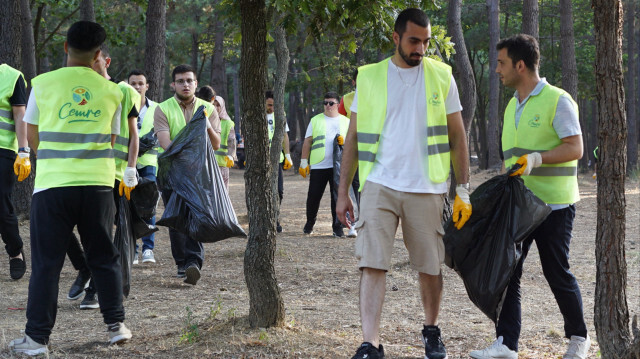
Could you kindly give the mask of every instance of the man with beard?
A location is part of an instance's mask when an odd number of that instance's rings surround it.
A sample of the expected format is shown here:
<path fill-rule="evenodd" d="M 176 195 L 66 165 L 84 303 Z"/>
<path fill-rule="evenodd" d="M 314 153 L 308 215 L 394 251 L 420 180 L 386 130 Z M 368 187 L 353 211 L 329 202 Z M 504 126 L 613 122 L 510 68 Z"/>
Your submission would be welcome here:
<path fill-rule="evenodd" d="M 354 219 L 353 206 L 348 194 L 348 188 L 358 167 L 361 186 L 361 207 L 355 253 L 361 270 L 360 289 L 360 311 L 364 341 L 353 358 L 384 358 L 384 350 L 379 341 L 380 318 L 385 294 L 386 273 L 389 269 L 395 234 L 400 220 L 411 267 L 419 273 L 418 279 L 425 318 L 422 333 L 426 359 L 445 359 L 447 355 L 437 323 L 443 285 L 441 271 L 444 255 L 442 216 L 451 159 L 458 183 L 453 211 L 453 220 L 459 230 L 471 215 L 471 204 L 469 198 L 469 158 L 457 87 L 450 67 L 444 63 L 424 57 L 431 35 L 430 23 L 426 14 L 418 9 L 406 9 L 399 14 L 394 27 L 393 40 L 397 47 L 394 56 L 379 63 L 359 67 L 356 92 L 351 108 L 352 112 L 343 154 L 337 211 L 340 220 L 346 225 L 351 225 L 346 217 L 347 212 Z"/>
<path fill-rule="evenodd" d="M 192 118 L 195 111 L 201 106 L 205 106 L 208 116 L 207 127 L 207 133 L 214 151 L 220 147 L 221 137 L 221 129 L 219 116 L 213 105 L 209 102 L 195 97 L 195 93 L 197 86 L 197 81 L 194 69 L 188 65 L 179 65 L 173 70 L 171 87 L 175 90 L 175 95 L 158 105 L 154 113 L 154 126 L 160 146 L 166 150 L 171 144 L 174 138 L 186 125 Z M 204 249 L 203 244 L 171 228 L 169 232 L 172 254 L 177 267 L 177 278 L 184 278 L 185 283 L 195 285 L 200 278 L 200 271 L 202 267 L 204 258 Z M 171 190 L 162 190 L 162 197 L 166 207 L 171 195 Z"/>

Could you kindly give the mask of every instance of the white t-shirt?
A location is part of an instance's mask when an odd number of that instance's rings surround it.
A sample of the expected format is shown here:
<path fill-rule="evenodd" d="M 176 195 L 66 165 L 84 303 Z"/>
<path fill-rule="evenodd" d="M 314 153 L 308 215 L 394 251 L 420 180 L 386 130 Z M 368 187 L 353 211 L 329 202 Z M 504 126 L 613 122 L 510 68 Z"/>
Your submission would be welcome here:
<path fill-rule="evenodd" d="M 427 158 L 427 125 L 425 119 L 426 101 L 423 65 L 405 69 L 396 66 L 389 60 L 387 84 L 387 109 L 386 118 L 380 138 L 380 142 L 373 167 L 366 180 L 377 183 L 398 191 L 417 193 L 447 193 L 447 183 L 434 183 L 429 179 L 428 166 L 423 165 Z M 455 80 L 452 75 L 449 91 L 445 100 L 445 108 L 448 115 L 462 110 L 457 87 Z M 357 113 L 358 94 L 357 88 L 351 108 L 352 113 Z"/>
<path fill-rule="evenodd" d="M 275 130 L 274 113 L 272 113 L 266 115 L 268 126 L 270 133 L 274 131 Z M 289 130 L 288 123 L 285 123 L 285 132 L 289 132 Z"/>
<path fill-rule="evenodd" d="M 326 128 L 325 145 L 325 155 L 323 160 L 319 163 L 310 165 L 310 169 L 322 169 L 333 168 L 333 143 L 336 135 L 340 134 L 340 120 L 341 116 L 333 117 L 329 117 L 323 114 Z M 308 126 L 306 131 L 305 138 L 312 137 L 313 130 L 311 121 Z"/>

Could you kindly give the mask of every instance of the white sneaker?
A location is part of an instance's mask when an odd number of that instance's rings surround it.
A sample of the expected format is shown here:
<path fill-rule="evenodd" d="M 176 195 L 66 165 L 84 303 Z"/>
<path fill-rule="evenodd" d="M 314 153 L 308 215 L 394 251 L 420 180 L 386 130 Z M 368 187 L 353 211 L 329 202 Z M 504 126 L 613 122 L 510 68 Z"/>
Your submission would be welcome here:
<path fill-rule="evenodd" d="M 156 263 L 156 259 L 155 261 L 153 250 L 149 249 L 147 249 L 143 251 L 142 258 L 142 262 L 145 263 Z"/>
<path fill-rule="evenodd" d="M 349 238 L 356 238 L 357 236 L 357 232 L 354 226 L 350 227 L 347 236 Z"/>
<path fill-rule="evenodd" d="M 125 342 L 130 339 L 131 339 L 132 335 L 131 331 L 121 322 L 116 323 L 107 325 L 107 329 L 109 337 L 109 343 L 113 345 L 114 344 L 120 344 Z"/>
<path fill-rule="evenodd" d="M 518 359 L 518 353 L 509 349 L 508 347 L 502 344 L 503 340 L 503 336 L 499 336 L 489 347 L 481 350 L 476 350 L 471 352 L 470 355 L 472 358 L 481 359 Z"/>
<path fill-rule="evenodd" d="M 132 263 L 133 265 L 137 265 L 139 264 L 138 253 L 136 253 L 135 252 L 133 261 Z"/>
<path fill-rule="evenodd" d="M 40 344 L 36 342 L 27 335 L 25 334 L 23 338 L 12 340 L 9 344 L 9 349 L 16 353 L 22 353 L 31 356 L 36 356 L 42 354 L 48 355 L 48 349 L 47 345 Z"/>
<path fill-rule="evenodd" d="M 571 336 L 571 338 L 566 352 L 563 356 L 563 359 L 583 359 L 587 358 L 587 354 L 591 343 L 588 334 L 586 338 L 575 336 Z"/>

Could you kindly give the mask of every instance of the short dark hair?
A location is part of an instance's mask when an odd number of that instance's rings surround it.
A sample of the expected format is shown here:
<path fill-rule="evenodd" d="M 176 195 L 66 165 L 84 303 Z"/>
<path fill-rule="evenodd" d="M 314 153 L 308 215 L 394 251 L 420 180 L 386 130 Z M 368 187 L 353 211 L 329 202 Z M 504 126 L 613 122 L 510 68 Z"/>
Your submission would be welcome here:
<path fill-rule="evenodd" d="M 197 91 L 196 92 L 196 97 L 197 97 L 208 102 L 211 102 L 214 97 L 216 96 L 216 93 L 214 89 L 210 86 L 207 85 L 202 87 Z"/>
<path fill-rule="evenodd" d="M 78 21 L 70 26 L 67 32 L 67 38 L 66 40 L 69 47 L 84 52 L 96 50 L 103 44 L 106 39 L 106 31 L 100 24 L 89 21 Z"/>
<path fill-rule="evenodd" d="M 132 76 L 144 76 L 148 84 L 148 79 L 145 73 L 141 70 L 137 69 L 132 69 L 127 76 L 127 80 Z"/>
<path fill-rule="evenodd" d="M 498 51 L 506 48 L 508 57 L 512 60 L 514 68 L 516 63 L 522 60 L 528 69 L 532 71 L 536 71 L 539 65 L 540 54 L 538 42 L 535 37 L 525 34 L 518 34 L 505 39 L 500 40 L 496 46 Z"/>
<path fill-rule="evenodd" d="M 193 76 L 196 77 L 196 73 L 195 69 L 191 66 L 186 64 L 182 64 L 175 67 L 172 72 L 172 81 L 175 81 L 175 77 L 177 74 L 181 74 L 191 72 L 195 75 Z"/>
<path fill-rule="evenodd" d="M 272 90 L 267 90 L 265 93 L 265 100 L 268 99 L 274 99 L 274 94 Z"/>
<path fill-rule="evenodd" d="M 430 22 L 429 18 L 425 12 L 419 9 L 415 8 L 409 8 L 402 11 L 398 16 L 395 22 L 394 31 L 397 32 L 401 38 L 406 30 L 407 21 L 409 21 L 417 25 L 422 27 L 426 27 L 430 26 Z"/>
<path fill-rule="evenodd" d="M 353 81 L 357 81 L 358 73 L 358 68 L 356 68 L 352 75 L 352 77 Z"/>
<path fill-rule="evenodd" d="M 336 92 L 332 91 L 331 91 L 324 93 L 324 99 L 329 99 L 329 98 L 338 100 L 339 102 L 340 98 L 339 96 Z"/>

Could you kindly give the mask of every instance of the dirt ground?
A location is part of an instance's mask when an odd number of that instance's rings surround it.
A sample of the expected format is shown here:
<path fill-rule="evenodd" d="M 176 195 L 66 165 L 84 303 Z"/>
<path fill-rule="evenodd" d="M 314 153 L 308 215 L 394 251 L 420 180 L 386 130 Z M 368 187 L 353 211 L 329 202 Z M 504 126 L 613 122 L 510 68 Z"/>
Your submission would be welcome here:
<path fill-rule="evenodd" d="M 248 298 L 243 272 L 243 256 L 247 240 L 234 238 L 205 246 L 206 256 L 201 279 L 196 286 L 187 285 L 175 277 L 176 269 L 171 256 L 167 229 L 162 227 L 156 236 L 156 264 L 133 266 L 131 295 L 125 300 L 126 324 L 134 332 L 132 340 L 121 346 L 108 346 L 106 328 L 98 310 L 79 311 L 80 300 L 72 301 L 66 299 L 67 292 L 76 275 L 70 263 L 66 262 L 60 278 L 59 307 L 57 321 L 51 337 L 51 358 L 91 358 L 102 357 L 127 358 L 350 358 L 362 340 L 358 307 L 358 286 L 359 274 L 353 254 L 353 239 L 333 238 L 331 234 L 328 188 L 323 199 L 314 235 L 302 235 L 308 182 L 289 170 L 285 175 L 285 195 L 280 219 L 285 231 L 278 235 L 275 262 L 277 275 L 286 310 L 285 327 L 250 329 L 247 324 Z M 396 238 L 392 272 L 388 274 L 386 299 L 381 324 L 381 340 L 388 358 L 423 358 L 424 354 L 420 333 L 423 317 L 418 290 L 417 275 L 408 267 L 408 260 L 400 229 Z M 563 321 L 540 268 L 537 252 L 534 245 L 526 262 L 523 280 L 523 328 L 520 343 L 520 358 L 560 358 L 568 341 L 563 338 Z M 488 346 L 494 338 L 493 324 L 469 300 L 461 280 L 453 270 L 443 266 L 445 287 L 440 318 L 440 325 L 450 358 L 468 358 L 468 351 Z M 593 320 L 595 284 L 596 183 L 588 172 L 579 176 L 582 201 L 578 202 L 571 249 L 571 264 L 582 290 L 586 320 L 593 342 L 589 358 L 599 357 Z M 8 262 L 3 257 L 0 261 L 0 358 L 15 358 L 6 348 L 9 341 L 20 336 L 24 327 L 30 269 L 20 281 L 11 281 L 8 275 Z M 640 267 L 639 232 L 640 193 L 637 181 L 627 185 L 627 224 L 628 301 L 631 315 L 640 312 Z M 232 170 L 230 184 L 232 202 L 243 226 L 248 231 L 242 170 Z M 492 177 L 495 173 L 473 171 L 472 180 L 473 187 Z M 21 223 L 21 233 L 29 254 L 29 223 Z"/>

